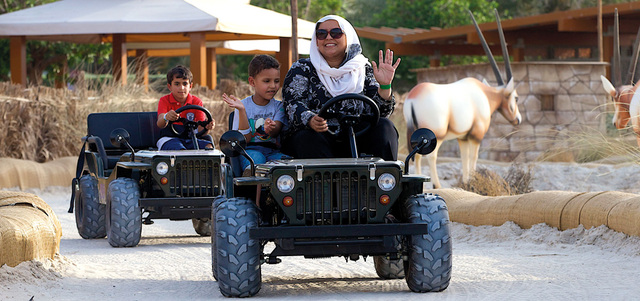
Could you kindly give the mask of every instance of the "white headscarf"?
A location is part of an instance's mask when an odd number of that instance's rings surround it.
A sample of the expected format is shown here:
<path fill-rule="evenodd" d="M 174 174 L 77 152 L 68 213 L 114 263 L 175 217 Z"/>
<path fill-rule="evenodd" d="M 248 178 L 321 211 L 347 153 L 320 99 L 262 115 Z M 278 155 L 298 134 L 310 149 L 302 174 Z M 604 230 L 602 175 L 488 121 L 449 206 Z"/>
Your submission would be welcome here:
<path fill-rule="evenodd" d="M 310 49 L 310 59 L 318 74 L 321 81 L 331 95 L 335 96 L 347 93 L 359 93 L 364 89 L 365 70 L 365 66 L 368 62 L 367 58 L 362 55 L 359 39 L 355 30 L 351 24 L 345 19 L 339 16 L 333 15 L 327 15 L 316 22 L 316 27 L 319 24 L 328 20 L 336 20 L 346 36 L 347 44 L 346 50 L 347 52 L 357 44 L 358 53 L 338 68 L 334 68 L 330 67 L 318 49 L 316 43 L 315 32 L 312 37 Z"/>

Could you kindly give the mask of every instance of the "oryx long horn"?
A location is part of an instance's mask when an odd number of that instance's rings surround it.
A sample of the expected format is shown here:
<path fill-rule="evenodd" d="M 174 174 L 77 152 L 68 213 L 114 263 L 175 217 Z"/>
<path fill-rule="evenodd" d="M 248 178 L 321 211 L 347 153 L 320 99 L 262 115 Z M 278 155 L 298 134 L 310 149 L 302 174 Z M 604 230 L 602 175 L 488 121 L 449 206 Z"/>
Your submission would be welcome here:
<path fill-rule="evenodd" d="M 614 86 L 621 85 L 623 84 L 622 79 L 621 69 L 620 50 L 619 22 L 618 15 L 618 11 L 615 7 L 614 18 L 614 34 L 613 32 L 614 38 L 613 44 L 614 49 L 613 50 L 614 54 L 613 63 L 614 64 L 613 69 L 615 69 L 614 76 L 613 81 L 614 79 Z"/>
<path fill-rule="evenodd" d="M 628 73 L 625 82 L 631 85 L 635 84 L 634 83 L 634 78 L 637 65 L 638 61 L 640 41 L 640 28 L 639 28 L 633 47 L 633 52 L 629 67 Z"/>
<path fill-rule="evenodd" d="M 503 30 L 501 24 L 500 18 L 497 9 L 494 9 L 494 11 L 498 28 L 498 31 L 502 48 L 503 57 L 505 66 L 506 76 L 506 80 L 507 82 L 511 80 L 512 76 L 512 74 L 510 62 L 510 58 L 508 52 Z"/>
<path fill-rule="evenodd" d="M 469 10 L 468 10 L 479 37 L 480 40 L 484 50 L 488 58 L 494 72 L 498 85 L 504 85 L 504 82 L 496 63 L 496 62 L 486 41 L 474 17 L 473 13 Z"/>

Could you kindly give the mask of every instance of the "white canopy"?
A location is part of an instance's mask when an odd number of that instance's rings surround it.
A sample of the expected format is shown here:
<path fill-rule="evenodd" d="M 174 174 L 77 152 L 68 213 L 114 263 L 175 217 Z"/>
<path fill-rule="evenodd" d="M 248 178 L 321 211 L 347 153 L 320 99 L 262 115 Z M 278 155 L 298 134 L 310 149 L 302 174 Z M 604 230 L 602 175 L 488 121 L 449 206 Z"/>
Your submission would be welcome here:
<path fill-rule="evenodd" d="M 86 42 L 98 42 L 101 34 L 150 34 L 200 32 L 210 32 L 214 31 L 230 33 L 266 36 L 264 38 L 291 37 L 291 17 L 286 15 L 250 5 L 245 1 L 223 0 L 64 0 L 0 15 L 0 36 L 27 36 L 30 40 L 37 36 L 66 35 L 83 35 Z M 298 19 L 298 37 L 310 39 L 314 29 L 314 23 Z"/>
<path fill-rule="evenodd" d="M 206 42 L 205 45 L 208 48 L 220 48 L 227 49 L 235 53 L 256 53 L 260 52 L 271 53 L 275 53 L 280 51 L 280 41 L 275 39 L 268 39 L 264 40 L 242 40 L 222 41 Z M 135 42 L 133 43 L 127 43 L 126 46 L 128 50 L 142 49 L 151 50 L 160 49 L 158 50 L 175 49 L 189 49 L 189 42 L 163 43 L 157 43 Z M 299 54 L 309 55 L 310 47 L 310 40 L 304 39 L 298 39 L 298 48 Z"/>
<path fill-rule="evenodd" d="M 25 40 L 42 40 L 90 43 L 110 42 L 113 46 L 113 67 L 114 77 L 126 81 L 126 51 L 128 44 L 147 43 L 147 49 L 158 49 L 148 43 L 178 44 L 187 42 L 189 52 L 191 69 L 194 74 L 194 82 L 212 88 L 216 87 L 215 53 L 207 52 L 205 44 L 216 41 L 251 40 L 263 40 L 274 39 L 279 42 L 278 49 L 290 46 L 292 34 L 292 26 L 291 17 L 280 13 L 250 5 L 247 0 L 63 0 L 1 15 L 0 16 L 0 37 L 10 37 L 11 77 L 13 83 L 26 84 L 26 69 Z M 297 19 L 298 38 L 311 40 L 315 24 L 311 22 Z M 291 51 L 278 51 L 276 57 L 286 69 L 292 65 Z M 250 48 L 262 51 L 268 51 L 275 46 L 266 47 L 267 43 L 253 43 Z M 300 53 L 308 53 L 308 46 Z M 224 47 L 232 47 L 228 42 Z"/>

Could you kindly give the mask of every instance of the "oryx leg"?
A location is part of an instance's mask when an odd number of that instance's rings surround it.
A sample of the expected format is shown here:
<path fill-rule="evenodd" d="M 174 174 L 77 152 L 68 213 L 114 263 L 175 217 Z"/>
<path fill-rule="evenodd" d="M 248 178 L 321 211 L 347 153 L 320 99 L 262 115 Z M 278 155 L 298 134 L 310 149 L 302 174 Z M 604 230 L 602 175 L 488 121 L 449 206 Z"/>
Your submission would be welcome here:
<path fill-rule="evenodd" d="M 458 139 L 459 148 L 460 150 L 461 160 L 462 178 L 462 182 L 464 183 L 468 183 L 470 177 L 469 168 L 470 164 L 469 155 L 470 155 L 469 148 L 469 140 L 467 139 Z"/>
<path fill-rule="evenodd" d="M 458 139 L 460 149 L 462 165 L 462 182 L 467 184 L 472 174 L 475 172 L 479 149 L 480 143 L 473 139 L 469 139 L 461 140 L 463 139 Z"/>
<path fill-rule="evenodd" d="M 443 141 L 438 140 L 435 149 L 430 154 L 426 155 L 427 161 L 429 165 L 430 171 L 431 182 L 433 183 L 433 187 L 437 189 L 442 187 L 441 186 L 437 172 L 436 164 L 438 151 Z"/>
<path fill-rule="evenodd" d="M 474 140 L 475 139 L 470 139 L 468 140 L 469 158 L 469 176 L 476 172 L 476 166 L 478 158 L 479 153 L 480 141 Z"/>
<path fill-rule="evenodd" d="M 422 169 L 421 165 L 422 155 L 418 154 L 417 153 L 414 157 L 415 163 L 415 168 L 414 173 L 418 174 L 422 174 Z"/>

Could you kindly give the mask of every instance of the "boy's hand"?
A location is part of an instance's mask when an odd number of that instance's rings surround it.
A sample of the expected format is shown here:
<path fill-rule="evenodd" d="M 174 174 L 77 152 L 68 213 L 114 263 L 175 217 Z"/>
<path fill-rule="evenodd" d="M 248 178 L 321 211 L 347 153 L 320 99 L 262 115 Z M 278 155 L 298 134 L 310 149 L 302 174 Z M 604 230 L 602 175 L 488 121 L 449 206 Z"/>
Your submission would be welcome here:
<path fill-rule="evenodd" d="M 179 114 L 177 114 L 174 110 L 170 110 L 165 114 L 165 118 L 169 121 L 174 121 L 178 119 L 179 118 Z"/>
<path fill-rule="evenodd" d="M 211 122 L 207 124 L 205 128 L 209 131 L 213 130 L 214 127 L 215 129 L 215 119 L 212 118 Z"/>
<path fill-rule="evenodd" d="M 269 118 L 267 118 L 264 122 L 263 126 L 266 133 L 271 136 L 272 131 L 274 131 L 276 127 L 276 122 Z"/>
<path fill-rule="evenodd" d="M 241 100 L 236 97 L 232 95 L 229 96 L 225 93 L 223 93 L 222 98 L 229 106 L 233 108 L 238 109 L 238 111 L 244 111 L 244 106 Z"/>

